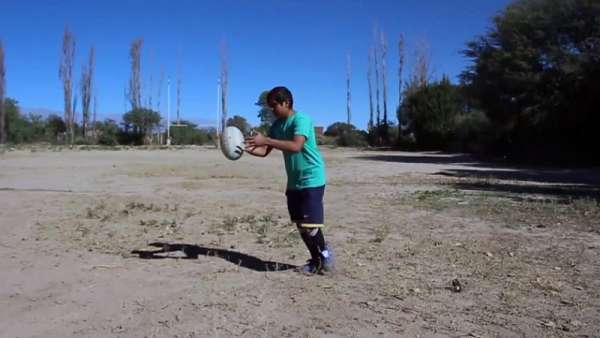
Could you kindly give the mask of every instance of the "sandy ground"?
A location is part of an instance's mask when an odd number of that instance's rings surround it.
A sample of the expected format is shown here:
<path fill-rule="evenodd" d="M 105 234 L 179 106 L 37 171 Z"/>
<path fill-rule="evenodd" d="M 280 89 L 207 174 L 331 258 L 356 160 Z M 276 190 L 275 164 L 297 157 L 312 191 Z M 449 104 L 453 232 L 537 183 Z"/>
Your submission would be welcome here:
<path fill-rule="evenodd" d="M 435 154 L 324 149 L 329 182 L 326 194 L 326 236 L 338 257 L 338 271 L 332 275 L 306 276 L 294 272 L 292 267 L 303 263 L 308 255 L 288 217 L 283 192 L 285 180 L 281 155 L 275 151 L 267 160 L 245 156 L 237 162 L 227 161 L 217 150 L 206 148 L 162 150 L 96 150 L 43 148 L 3 151 L 0 156 L 0 337 L 198 337 L 203 336 L 338 337 L 404 336 L 413 337 L 600 337 L 600 175 L 597 170 L 510 168 L 477 162 L 467 156 Z M 451 280 L 460 281 L 462 292 L 452 291 Z"/>

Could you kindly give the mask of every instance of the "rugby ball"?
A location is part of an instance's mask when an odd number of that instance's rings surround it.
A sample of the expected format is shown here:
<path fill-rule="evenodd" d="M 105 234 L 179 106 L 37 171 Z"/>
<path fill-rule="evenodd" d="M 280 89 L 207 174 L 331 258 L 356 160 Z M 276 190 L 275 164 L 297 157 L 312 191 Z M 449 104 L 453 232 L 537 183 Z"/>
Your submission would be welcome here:
<path fill-rule="evenodd" d="M 240 129 L 234 126 L 230 126 L 225 128 L 220 138 L 221 150 L 225 157 L 231 160 L 235 160 L 240 159 L 244 151 L 245 143 L 244 136 Z"/>

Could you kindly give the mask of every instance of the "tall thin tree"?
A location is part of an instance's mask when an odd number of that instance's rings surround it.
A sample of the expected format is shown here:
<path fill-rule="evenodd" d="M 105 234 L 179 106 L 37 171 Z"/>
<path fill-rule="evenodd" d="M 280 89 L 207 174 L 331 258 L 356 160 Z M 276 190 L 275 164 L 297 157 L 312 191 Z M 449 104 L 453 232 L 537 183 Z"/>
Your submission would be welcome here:
<path fill-rule="evenodd" d="M 404 35 L 402 32 L 399 37 L 398 44 L 398 96 L 398 107 L 400 107 L 402 103 L 403 80 L 402 75 L 403 77 L 403 71 L 405 60 L 405 40 Z"/>
<path fill-rule="evenodd" d="M 228 61 L 227 48 L 225 42 L 221 42 L 220 55 L 221 65 L 220 76 L 220 80 L 221 94 L 220 98 L 221 106 L 221 130 L 225 129 L 227 118 L 227 106 L 228 84 L 228 74 L 229 76 Z"/>
<path fill-rule="evenodd" d="M 142 81 L 141 76 L 141 49 L 144 41 L 140 38 L 134 40 L 131 44 L 130 49 L 130 53 L 131 70 L 129 84 L 129 89 L 127 93 L 127 96 L 132 109 L 133 110 L 141 108 L 142 106 L 141 97 L 142 99 L 141 86 Z"/>
<path fill-rule="evenodd" d="M 92 99 L 93 87 L 93 82 L 95 62 L 95 50 L 93 46 L 89 49 L 88 63 L 82 67 L 82 71 L 81 75 L 80 86 L 82 102 L 82 113 L 83 117 L 82 126 L 83 136 L 86 137 L 88 136 L 89 123 L 90 117 L 90 111 Z"/>
<path fill-rule="evenodd" d="M 6 77 L 5 58 L 4 48 L 2 42 L 0 40 L 0 144 L 6 143 L 7 134 L 6 127 L 6 119 L 5 114 L 4 99 L 6 91 L 6 82 L 5 75 Z"/>
<path fill-rule="evenodd" d="M 97 113 L 98 105 L 97 96 L 98 95 L 94 94 L 93 101 L 93 111 L 92 128 L 93 131 L 92 132 L 94 138 L 97 137 L 96 123 L 97 121 Z"/>
<path fill-rule="evenodd" d="M 75 39 L 73 35 L 66 26 L 63 35 L 62 52 L 59 67 L 59 77 L 63 83 L 64 103 L 64 119 L 66 124 L 69 141 L 72 144 L 74 140 L 74 123 L 73 100 L 73 67 L 75 56 Z"/>
<path fill-rule="evenodd" d="M 374 60 L 373 58 L 374 50 L 372 46 L 369 50 L 368 57 L 368 63 L 367 78 L 368 82 L 369 100 L 369 110 L 370 114 L 368 126 L 369 132 L 374 126 L 374 121 L 373 98 L 372 81 L 373 71 L 373 64 Z"/>
<path fill-rule="evenodd" d="M 403 72 L 405 60 L 405 49 L 404 34 L 400 33 L 398 44 L 398 105 L 396 111 L 397 118 L 398 124 L 398 137 L 400 137 L 402 132 L 402 113 L 401 109 L 403 96 Z"/>
<path fill-rule="evenodd" d="M 377 36 L 377 29 L 374 34 L 375 39 L 374 40 L 374 49 L 373 47 L 374 55 L 373 53 L 374 63 L 375 76 L 376 90 L 376 129 L 379 129 L 381 123 L 380 108 L 380 66 L 378 49 L 379 49 L 377 41 L 378 41 Z"/>
<path fill-rule="evenodd" d="M 178 126 L 180 123 L 181 100 L 181 95 L 182 79 L 181 70 L 179 66 L 177 81 L 177 87 L 176 91 L 177 97 L 176 102 L 177 108 L 176 106 L 177 122 Z"/>
<path fill-rule="evenodd" d="M 383 107 L 382 136 L 381 134 L 383 140 L 386 145 L 389 144 L 388 129 L 388 122 L 387 99 L 387 64 L 386 60 L 387 56 L 387 43 L 384 32 L 380 30 L 380 37 L 381 59 L 381 78 L 383 90 Z"/>
<path fill-rule="evenodd" d="M 415 50 L 415 57 L 416 61 L 414 67 L 412 76 L 412 80 L 417 87 L 422 87 L 428 84 L 431 77 L 431 51 L 427 41 L 424 37 L 418 40 Z"/>
<path fill-rule="evenodd" d="M 352 71 L 351 56 L 348 52 L 347 59 L 347 82 L 346 80 L 347 88 L 347 121 L 348 127 L 351 123 L 351 83 Z"/>
<path fill-rule="evenodd" d="M 156 111 L 160 111 L 161 101 L 162 87 L 164 82 L 165 74 L 164 65 L 161 66 L 160 74 L 157 91 L 157 98 L 156 107 Z"/>

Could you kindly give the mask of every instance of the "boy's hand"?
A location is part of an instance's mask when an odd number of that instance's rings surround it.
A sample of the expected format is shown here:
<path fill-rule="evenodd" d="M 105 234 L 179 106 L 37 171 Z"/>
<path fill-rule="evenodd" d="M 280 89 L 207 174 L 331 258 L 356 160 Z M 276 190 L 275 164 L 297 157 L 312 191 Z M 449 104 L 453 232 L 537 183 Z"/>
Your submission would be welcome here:
<path fill-rule="evenodd" d="M 258 147 L 266 145 L 267 141 L 267 137 L 266 137 L 260 133 L 256 132 L 256 133 L 251 136 L 250 136 L 245 139 L 246 145 L 246 147 Z"/>

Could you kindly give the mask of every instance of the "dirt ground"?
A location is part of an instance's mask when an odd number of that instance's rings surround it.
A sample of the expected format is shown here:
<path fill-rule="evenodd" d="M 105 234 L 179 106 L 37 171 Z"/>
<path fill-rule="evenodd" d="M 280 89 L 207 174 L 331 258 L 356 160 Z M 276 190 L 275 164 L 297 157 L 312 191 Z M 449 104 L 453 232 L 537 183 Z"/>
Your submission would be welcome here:
<path fill-rule="evenodd" d="M 92 150 L 85 147 L 70 149 L 42 147 L 4 150 L 0 152 L 0 337 L 199 337 L 203 336 L 334 337 L 600 337 L 600 172 L 596 170 L 522 168 L 482 163 L 464 155 L 323 149 L 329 180 L 325 198 L 327 238 L 338 259 L 338 271 L 332 275 L 305 276 L 293 271 L 293 267 L 304 263 L 308 254 L 287 216 L 284 194 L 285 179 L 281 155 L 275 152 L 265 160 L 244 155 L 238 162 L 227 161 L 218 150 L 208 148 Z M 452 279 L 460 281 L 462 292 L 452 291 Z"/>

